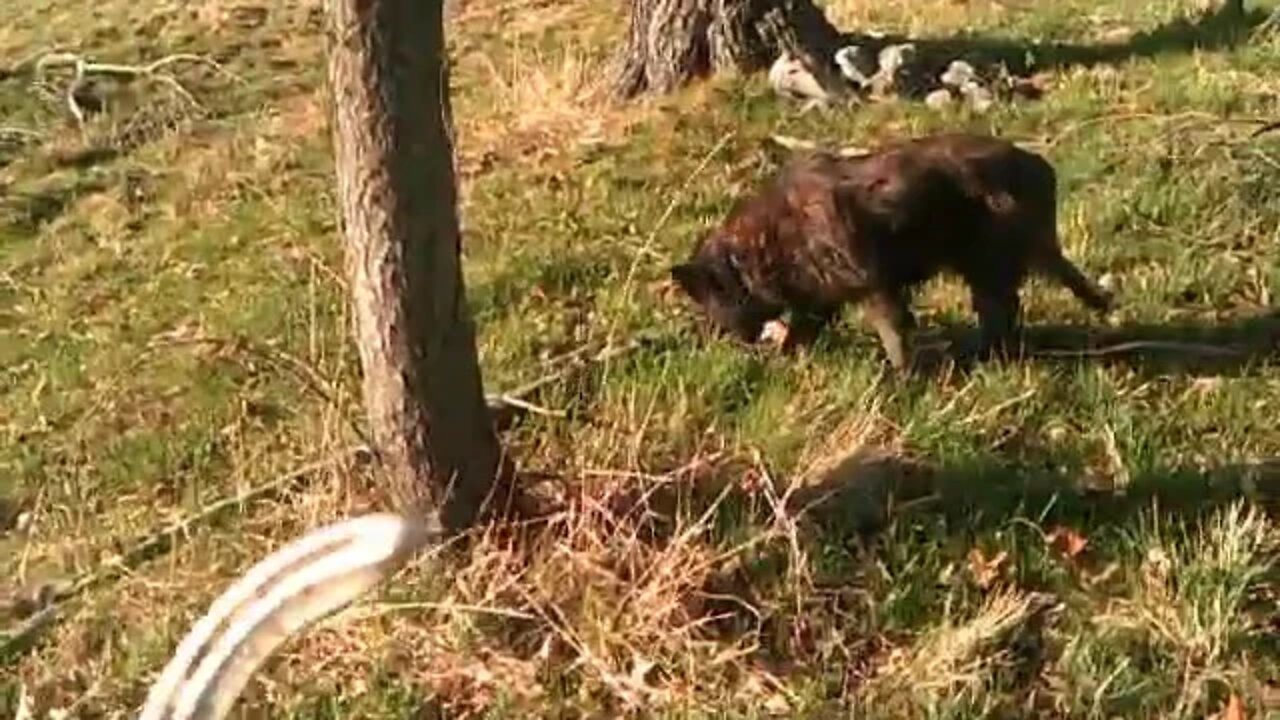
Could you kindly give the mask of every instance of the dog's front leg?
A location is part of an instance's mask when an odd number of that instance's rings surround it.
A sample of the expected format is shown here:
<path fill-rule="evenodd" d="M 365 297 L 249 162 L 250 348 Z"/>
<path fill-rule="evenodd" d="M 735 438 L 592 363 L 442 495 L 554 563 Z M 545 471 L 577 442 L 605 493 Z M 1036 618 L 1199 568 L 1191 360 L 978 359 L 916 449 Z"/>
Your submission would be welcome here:
<path fill-rule="evenodd" d="M 907 371 L 909 358 L 909 336 L 915 324 L 914 317 L 908 306 L 904 294 L 883 290 L 877 290 L 870 294 L 864 303 L 864 315 L 878 334 L 889 361 L 895 370 L 902 373 Z"/>

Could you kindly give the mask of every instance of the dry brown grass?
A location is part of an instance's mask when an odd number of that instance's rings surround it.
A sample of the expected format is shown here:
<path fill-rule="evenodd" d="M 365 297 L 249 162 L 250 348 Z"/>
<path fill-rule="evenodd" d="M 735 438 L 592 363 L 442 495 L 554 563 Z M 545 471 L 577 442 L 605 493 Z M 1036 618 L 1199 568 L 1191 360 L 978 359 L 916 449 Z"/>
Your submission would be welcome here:
<path fill-rule="evenodd" d="M 483 54 L 465 59 L 483 78 L 486 113 L 466 112 L 462 105 L 456 114 L 459 128 L 462 173 L 465 178 L 488 167 L 499 158 L 509 162 L 542 162 L 577 149 L 617 141 L 637 119 L 636 107 L 622 107 L 610 99 L 607 85 L 608 61 L 580 46 L 570 45 L 549 53 L 517 42 L 500 60 Z"/>
<path fill-rule="evenodd" d="M 829 0 L 824 5 L 829 18 L 838 28 L 848 31 L 859 31 L 890 28 L 914 37 L 945 34 L 977 25 L 996 24 L 1009 13 L 1028 12 L 1027 2 L 999 2 L 992 0 L 959 1 L 955 0 Z"/>
<path fill-rule="evenodd" d="M 895 649 L 877 668 L 858 701 L 883 713 L 888 708 L 898 708 L 892 715 L 915 717 L 925 710 L 941 706 L 967 707 L 976 712 L 985 713 L 999 693 L 992 692 L 995 673 L 1014 664 L 1009 649 L 1014 634 L 1025 626 L 1039 608 L 1033 596 L 1014 591 L 999 591 L 990 596 L 972 617 L 962 619 L 946 618 L 924 634 L 910 647 Z"/>

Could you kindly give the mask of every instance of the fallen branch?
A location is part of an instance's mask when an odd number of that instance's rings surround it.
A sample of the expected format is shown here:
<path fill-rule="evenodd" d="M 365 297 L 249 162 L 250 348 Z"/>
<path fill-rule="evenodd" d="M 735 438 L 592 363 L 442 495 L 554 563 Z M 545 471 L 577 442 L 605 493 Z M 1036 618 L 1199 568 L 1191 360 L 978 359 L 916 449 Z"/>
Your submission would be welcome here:
<path fill-rule="evenodd" d="M 813 141 L 784 135 L 775 134 L 767 137 L 763 142 L 766 148 L 779 148 L 791 152 L 803 151 L 808 152 L 824 150 L 822 146 Z M 872 151 L 859 146 L 846 146 L 834 150 L 835 154 L 845 158 L 854 158 L 868 155 Z"/>
<path fill-rule="evenodd" d="M 114 561 L 81 574 L 69 582 L 46 585 L 41 590 L 41 606 L 38 611 L 6 632 L 0 633 L 0 657 L 21 652 L 32 645 L 38 635 L 56 622 L 59 606 L 81 595 L 89 589 L 138 566 L 143 562 L 169 550 L 174 539 L 232 507 L 282 495 L 321 471 L 347 461 L 370 462 L 373 458 L 373 451 L 366 445 L 355 445 L 323 459 L 285 473 L 267 483 L 231 497 L 212 502 L 196 513 L 169 524 L 137 542 Z M 563 417 L 563 413 L 542 408 L 522 399 L 542 388 L 560 380 L 582 367 L 625 355 L 643 346 L 644 341 L 641 337 L 621 346 L 606 347 L 590 357 L 566 364 L 558 370 L 504 393 L 487 397 L 487 403 L 491 412 L 499 413 L 517 410 Z"/>
<path fill-rule="evenodd" d="M 545 387 L 561 380 L 577 370 L 588 365 L 600 363 L 626 355 L 642 347 L 644 343 L 644 339 L 637 339 L 619 346 L 608 346 L 589 358 L 568 364 L 550 373 L 504 393 L 488 396 L 487 400 L 490 410 L 503 409 L 524 404 L 522 399 Z"/>
<path fill-rule="evenodd" d="M 40 57 L 34 62 L 33 73 L 37 81 L 44 81 L 46 73 L 52 68 L 69 67 L 73 69 L 73 78 L 66 91 L 65 97 L 68 108 L 79 124 L 83 127 L 85 120 L 85 113 L 77 96 L 91 77 L 113 77 L 126 80 L 132 80 L 140 77 L 157 81 L 167 85 L 194 107 L 203 108 L 192 93 L 173 76 L 160 71 L 173 64 L 185 62 L 205 65 L 232 78 L 236 77 L 213 60 L 195 54 L 174 54 L 144 65 L 135 65 L 93 62 L 76 53 L 66 52 L 51 52 Z"/>
<path fill-rule="evenodd" d="M 19 142 L 24 142 L 36 140 L 42 138 L 42 133 L 24 128 L 11 126 L 0 127 L 0 140 L 15 140 Z"/>
<path fill-rule="evenodd" d="M 1280 130 L 1280 120 L 1269 122 L 1265 124 L 1251 133 L 1250 138 L 1256 138 L 1262 135 L 1276 130 Z M 1280 13 L 1280 9 L 1276 12 Z"/>
<path fill-rule="evenodd" d="M 372 459 L 372 454 L 368 447 L 361 445 L 345 449 L 327 458 L 308 464 L 279 476 L 267 483 L 231 497 L 213 502 L 194 514 L 174 522 L 138 541 L 113 562 L 82 573 L 73 580 L 53 586 L 44 594 L 44 607 L 13 629 L 4 633 L 0 643 L 0 657 L 28 648 L 39 633 L 54 624 L 59 606 L 79 596 L 92 587 L 113 578 L 170 549 L 174 538 L 187 533 L 191 528 L 212 518 L 233 507 L 280 495 L 294 488 L 321 471 L 350 460 L 366 462 Z"/>
<path fill-rule="evenodd" d="M 642 340 L 634 340 L 622 346 L 608 346 L 591 357 L 582 358 L 580 353 L 576 351 L 569 356 L 570 361 L 562 365 L 559 369 L 507 392 L 486 396 L 486 404 L 495 428 L 501 433 L 513 425 L 516 420 L 528 414 L 533 414 L 563 419 L 567 414 L 561 410 L 554 410 L 537 405 L 524 399 L 542 388 L 564 379 L 572 373 L 588 365 L 604 362 L 631 352 L 642 346 Z"/>

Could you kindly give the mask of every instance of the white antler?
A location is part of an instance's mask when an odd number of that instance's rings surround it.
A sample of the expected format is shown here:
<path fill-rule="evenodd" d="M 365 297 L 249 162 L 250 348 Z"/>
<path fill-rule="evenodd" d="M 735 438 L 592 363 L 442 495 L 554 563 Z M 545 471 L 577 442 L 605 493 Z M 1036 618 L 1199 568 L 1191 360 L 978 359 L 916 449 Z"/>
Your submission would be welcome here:
<path fill-rule="evenodd" d="M 151 690 L 139 720 L 219 720 L 227 714 L 250 677 L 282 642 L 312 623 L 356 599 L 400 568 L 414 552 L 439 533 L 438 526 L 422 519 L 388 514 L 376 514 L 348 520 L 315 530 L 263 559 L 223 593 L 191 630 Z"/>

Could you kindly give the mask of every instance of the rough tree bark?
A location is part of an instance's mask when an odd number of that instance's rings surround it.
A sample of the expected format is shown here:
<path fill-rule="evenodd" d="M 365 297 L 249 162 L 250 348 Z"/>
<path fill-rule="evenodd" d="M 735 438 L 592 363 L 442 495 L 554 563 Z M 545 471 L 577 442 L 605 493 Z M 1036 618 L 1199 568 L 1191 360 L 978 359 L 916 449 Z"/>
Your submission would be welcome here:
<path fill-rule="evenodd" d="M 627 98 L 646 92 L 666 93 L 692 80 L 726 68 L 753 71 L 768 67 L 784 49 L 819 72 L 831 71 L 833 64 L 833 54 L 840 45 L 840 33 L 811 0 L 630 0 L 630 17 L 627 41 L 619 58 L 614 88 L 619 96 Z"/>
<path fill-rule="evenodd" d="M 472 523 L 504 465 L 485 402 L 478 364 L 474 329 L 465 301 L 460 262 L 460 242 L 441 2 L 418 0 L 329 0 L 329 79 L 332 96 L 337 183 L 366 406 L 379 459 L 401 499 L 438 508 L 445 527 L 458 530 Z"/>

